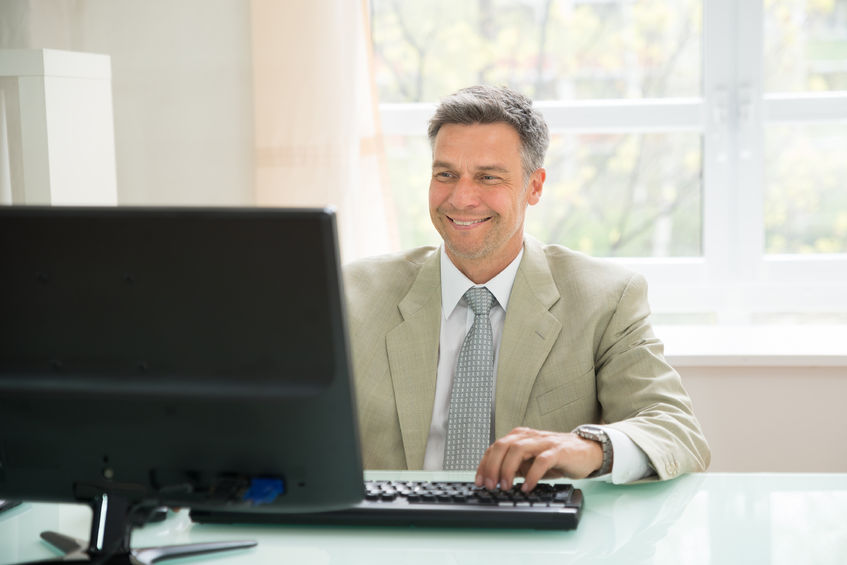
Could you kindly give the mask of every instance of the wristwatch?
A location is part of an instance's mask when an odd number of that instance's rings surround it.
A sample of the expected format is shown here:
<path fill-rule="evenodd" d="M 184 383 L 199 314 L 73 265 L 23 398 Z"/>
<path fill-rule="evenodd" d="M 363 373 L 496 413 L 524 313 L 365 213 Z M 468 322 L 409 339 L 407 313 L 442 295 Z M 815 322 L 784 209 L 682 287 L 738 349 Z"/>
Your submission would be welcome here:
<path fill-rule="evenodd" d="M 603 456 L 603 460 L 600 469 L 590 474 L 589 478 L 607 474 L 612 471 L 613 457 L 613 453 L 612 444 L 606 432 L 599 426 L 587 424 L 578 427 L 573 431 L 580 437 L 586 439 L 595 441 L 601 444 Z"/>

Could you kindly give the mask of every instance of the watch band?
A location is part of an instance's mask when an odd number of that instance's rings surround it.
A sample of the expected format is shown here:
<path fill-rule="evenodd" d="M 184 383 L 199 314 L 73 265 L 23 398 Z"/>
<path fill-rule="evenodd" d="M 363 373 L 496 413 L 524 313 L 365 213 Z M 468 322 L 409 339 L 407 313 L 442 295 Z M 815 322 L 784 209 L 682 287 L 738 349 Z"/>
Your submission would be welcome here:
<path fill-rule="evenodd" d="M 610 438 L 602 427 L 588 424 L 577 427 L 574 431 L 577 435 L 585 439 L 596 441 L 601 444 L 603 456 L 603 460 L 600 469 L 590 474 L 588 478 L 605 475 L 611 472 L 613 464 L 613 450 Z"/>

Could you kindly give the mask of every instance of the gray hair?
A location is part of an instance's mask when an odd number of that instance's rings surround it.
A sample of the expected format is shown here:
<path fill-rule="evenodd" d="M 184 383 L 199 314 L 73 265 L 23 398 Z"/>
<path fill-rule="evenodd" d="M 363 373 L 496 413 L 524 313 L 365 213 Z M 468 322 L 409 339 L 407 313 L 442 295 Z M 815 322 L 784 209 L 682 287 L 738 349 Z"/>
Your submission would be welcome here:
<path fill-rule="evenodd" d="M 499 87 L 484 85 L 478 85 L 462 89 L 442 100 L 429 122 L 428 133 L 430 144 L 434 148 L 435 138 L 441 127 L 446 124 L 459 124 L 463 125 L 505 123 L 513 127 L 517 132 L 521 141 L 521 157 L 525 182 L 536 169 L 543 167 L 544 157 L 550 141 L 548 126 L 540 112 L 534 109 L 529 98 L 507 87 Z"/>

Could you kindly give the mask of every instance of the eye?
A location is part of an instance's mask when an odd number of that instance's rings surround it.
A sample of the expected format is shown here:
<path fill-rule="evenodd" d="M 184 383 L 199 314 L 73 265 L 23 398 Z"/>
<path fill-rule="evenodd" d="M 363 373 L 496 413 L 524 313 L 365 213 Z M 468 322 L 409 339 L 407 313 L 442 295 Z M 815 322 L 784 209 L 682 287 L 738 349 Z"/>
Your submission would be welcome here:
<path fill-rule="evenodd" d="M 502 180 L 501 178 L 495 175 L 480 175 L 479 180 L 484 184 L 499 184 Z"/>
<path fill-rule="evenodd" d="M 438 180 L 443 181 L 449 180 L 453 178 L 454 176 L 451 172 L 447 171 L 436 171 L 433 176 Z"/>

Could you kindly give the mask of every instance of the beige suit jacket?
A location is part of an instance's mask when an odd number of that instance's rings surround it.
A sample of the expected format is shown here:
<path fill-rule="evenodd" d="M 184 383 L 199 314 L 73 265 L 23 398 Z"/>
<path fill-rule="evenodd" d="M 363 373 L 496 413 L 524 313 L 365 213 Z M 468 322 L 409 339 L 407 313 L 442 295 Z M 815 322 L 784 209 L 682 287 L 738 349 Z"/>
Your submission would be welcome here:
<path fill-rule="evenodd" d="M 706 470 L 711 455 L 678 374 L 663 358 L 663 346 L 649 326 L 645 279 L 618 266 L 527 237 L 506 314 L 500 348 L 495 397 L 495 437 L 501 437 L 517 426 L 566 432 L 583 423 L 605 423 L 625 433 L 645 452 L 661 480 L 686 472 Z M 424 247 L 402 253 L 356 261 L 345 268 L 345 285 L 364 468 L 371 469 L 422 469 L 435 394 L 441 310 L 440 262 L 438 248 Z"/>

